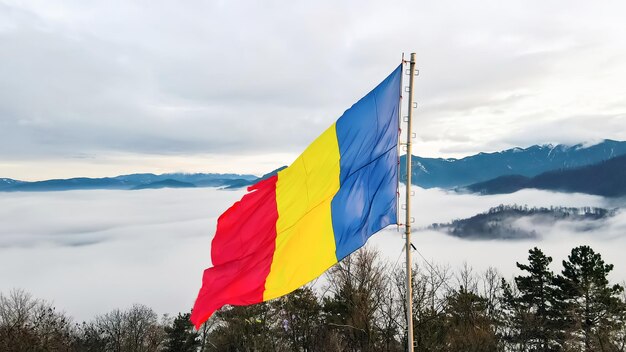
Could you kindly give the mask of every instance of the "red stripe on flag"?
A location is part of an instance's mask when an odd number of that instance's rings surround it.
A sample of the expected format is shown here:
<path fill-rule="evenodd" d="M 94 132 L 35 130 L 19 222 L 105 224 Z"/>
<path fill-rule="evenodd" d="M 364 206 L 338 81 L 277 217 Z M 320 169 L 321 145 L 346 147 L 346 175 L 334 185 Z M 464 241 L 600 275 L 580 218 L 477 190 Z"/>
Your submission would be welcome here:
<path fill-rule="evenodd" d="M 248 193 L 219 217 L 215 236 L 212 242 L 211 253 L 213 267 L 206 269 L 203 276 L 203 282 L 192 312 L 191 320 L 197 328 L 211 316 L 213 312 L 226 304 L 237 305 L 245 305 L 262 302 L 265 282 L 270 270 L 275 249 L 277 212 L 276 197 L 276 188 L 277 176 L 273 176 L 248 188 Z"/>

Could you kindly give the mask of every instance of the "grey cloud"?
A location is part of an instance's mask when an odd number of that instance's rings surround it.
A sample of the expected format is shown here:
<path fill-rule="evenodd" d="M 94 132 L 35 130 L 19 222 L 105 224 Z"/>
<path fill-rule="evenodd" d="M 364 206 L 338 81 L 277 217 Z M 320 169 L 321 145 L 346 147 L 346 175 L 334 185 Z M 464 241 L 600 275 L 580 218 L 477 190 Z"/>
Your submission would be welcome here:
<path fill-rule="evenodd" d="M 583 141 L 596 141 L 604 139 L 610 139 L 623 140 L 622 132 L 626 123 L 626 113 L 614 114 L 599 114 L 593 115 L 583 115 L 573 116 L 566 118 L 559 118 L 552 120 L 532 122 L 513 130 L 509 135 L 502 138 L 502 140 L 511 145 L 529 145 L 537 143 L 542 143 L 553 142 L 573 145 Z M 596 127 L 602 126 L 601 130 Z"/>
<path fill-rule="evenodd" d="M 419 129 L 434 151 L 444 152 L 450 141 L 461 155 L 491 145 L 505 145 L 523 137 L 524 130 L 546 119 L 571 119 L 570 112 L 554 117 L 549 109 L 557 110 L 567 102 L 554 100 L 554 107 L 533 99 L 561 89 L 558 80 L 583 74 L 581 80 L 614 83 L 611 79 L 622 71 L 623 41 L 609 25 L 620 11 L 620 4 L 608 11 L 595 9 L 584 3 L 534 4 L 522 1 L 467 4 L 446 1 L 433 4 L 394 1 L 383 4 L 375 1 L 337 3 L 229 2 L 192 2 L 182 6 L 165 2 L 116 2 L 96 3 L 51 1 L 44 4 L 3 4 L 0 8 L 0 78 L 4 84 L 0 91 L 0 157 L 28 164 L 45 158 L 66 157 L 80 153 L 93 155 L 92 163 L 115 153 L 192 156 L 199 153 L 244 154 L 284 151 L 297 153 L 394 67 L 402 51 L 417 50 L 420 73 L 417 83 Z M 592 130 L 581 130 L 570 138 L 589 139 L 603 134 L 626 140 L 623 130 L 596 125 Z M 623 94 L 609 90 L 606 101 L 595 102 L 599 115 L 614 108 Z M 594 78 L 578 71 L 593 64 L 602 74 Z"/>

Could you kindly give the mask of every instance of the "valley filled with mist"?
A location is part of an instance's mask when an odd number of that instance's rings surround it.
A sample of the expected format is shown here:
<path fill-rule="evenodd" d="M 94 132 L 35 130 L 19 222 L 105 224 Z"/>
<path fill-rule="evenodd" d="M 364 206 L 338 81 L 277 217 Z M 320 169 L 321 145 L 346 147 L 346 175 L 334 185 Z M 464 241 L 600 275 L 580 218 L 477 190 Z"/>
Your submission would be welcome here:
<path fill-rule="evenodd" d="M 204 268 L 210 266 L 210 245 L 218 216 L 243 195 L 244 190 L 221 190 L 213 188 L 165 189 L 132 191 L 108 190 L 4 193 L 0 200 L 0 291 L 7 292 L 14 288 L 24 289 L 37 297 L 52 301 L 80 321 L 116 308 L 127 307 L 135 303 L 146 304 L 160 313 L 187 312 L 193 304 Z M 414 260 L 422 265 L 435 264 L 458 268 L 466 263 L 478 272 L 494 267 L 506 278 L 518 273 L 514 263 L 524 261 L 530 248 L 537 246 L 554 258 L 553 265 L 555 272 L 574 246 L 589 245 L 615 267 L 610 277 L 613 282 L 626 281 L 626 262 L 622 254 L 626 245 L 626 214 L 623 210 L 625 199 L 532 190 L 524 190 L 511 194 L 482 196 L 438 189 L 414 188 L 412 215 L 415 219 L 413 236 Z M 431 228 L 432 224 L 468 218 L 502 204 L 535 207 L 561 206 L 617 209 L 613 216 L 600 219 L 567 219 L 551 222 L 537 222 L 527 217 L 515 220 L 515 227 L 536 232 L 536 238 L 510 239 L 463 239 Z M 396 226 L 391 226 L 370 238 L 370 246 L 378 248 L 387 260 L 395 263 L 403 260 L 403 236 Z"/>

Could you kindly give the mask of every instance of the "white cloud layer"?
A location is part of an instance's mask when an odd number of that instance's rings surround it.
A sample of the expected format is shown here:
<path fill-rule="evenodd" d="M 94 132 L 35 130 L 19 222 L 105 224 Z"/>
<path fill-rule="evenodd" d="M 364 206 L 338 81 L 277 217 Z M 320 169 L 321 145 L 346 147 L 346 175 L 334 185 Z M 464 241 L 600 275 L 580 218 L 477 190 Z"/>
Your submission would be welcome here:
<path fill-rule="evenodd" d="M 96 176 L 143 171 L 176 171 L 246 171 L 262 173 L 288 162 L 350 106 L 394 68 L 403 52 L 417 51 L 420 71 L 416 96 L 421 105 L 416 118 L 417 143 L 415 154 L 453 156 L 547 142 L 569 143 L 604 138 L 626 140 L 626 45 L 625 2 L 611 1 L 599 5 L 585 1 L 500 1 L 464 2 L 448 0 L 430 3 L 409 1 L 288 2 L 284 1 L 190 1 L 185 3 L 162 1 L 44 1 L 22 2 L 6 0 L 0 3 L 0 177 L 36 179 L 82 175 Z M 255 160 L 271 153 L 284 153 L 269 168 Z M 37 165 L 42 162 L 57 165 L 52 172 Z M 252 159 L 244 169 L 239 163 Z"/>
<path fill-rule="evenodd" d="M 147 304 L 160 313 L 174 313 L 190 309 L 200 284 L 202 270 L 210 264 L 210 243 L 217 217 L 242 195 L 242 191 L 220 191 L 208 188 L 129 191 L 80 191 L 37 193 L 4 193 L 0 199 L 0 293 L 15 287 L 23 288 L 38 297 L 53 300 L 58 308 L 64 309 L 79 320 L 89 319 L 97 314 L 139 303 Z M 435 263 L 458 267 L 465 261 L 479 271 L 493 265 L 508 277 L 516 273 L 515 261 L 525 262 L 528 249 L 538 246 L 555 259 L 554 271 L 560 270 L 560 262 L 574 245 L 589 244 L 608 262 L 615 264 L 614 281 L 626 280 L 626 263 L 623 258 L 623 250 L 626 246 L 626 213 L 622 212 L 602 225 L 588 232 L 578 232 L 577 224 L 565 223 L 539 231 L 543 238 L 533 241 L 467 241 L 430 231 L 416 231 L 413 236 L 413 242 L 423 257 Z M 600 197 L 576 194 L 572 195 L 529 190 L 509 195 L 485 196 L 459 195 L 435 189 L 428 190 L 416 189 L 414 213 L 416 227 L 424 227 L 432 223 L 467 217 L 497 205 L 514 203 L 532 206 L 624 206 L 624 200 L 608 202 Z M 377 247 L 393 262 L 399 258 L 403 244 L 402 236 L 392 227 L 373 237 L 370 242 Z M 414 253 L 416 261 L 423 261 L 419 254 Z"/>

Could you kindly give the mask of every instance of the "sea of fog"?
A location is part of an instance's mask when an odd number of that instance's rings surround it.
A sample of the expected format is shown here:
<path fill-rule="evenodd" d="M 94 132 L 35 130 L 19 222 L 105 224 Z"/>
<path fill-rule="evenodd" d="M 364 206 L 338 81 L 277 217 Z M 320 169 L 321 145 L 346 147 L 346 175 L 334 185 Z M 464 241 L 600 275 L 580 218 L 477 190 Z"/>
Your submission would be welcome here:
<path fill-rule="evenodd" d="M 81 321 L 116 308 L 126 308 L 135 303 L 147 304 L 159 313 L 174 313 L 190 310 L 198 290 L 203 269 L 210 265 L 210 245 L 217 217 L 244 194 L 244 190 L 228 191 L 209 188 L 126 191 L 111 191 L 105 190 L 32 193 L 0 193 L 0 291 L 5 293 L 14 288 L 22 288 L 37 297 L 52 301 L 57 307 Z M 490 241 L 464 240 L 425 229 L 428 225 L 471 216 L 500 204 L 513 204 L 533 206 L 590 206 L 611 208 L 624 205 L 624 200 L 609 200 L 596 196 L 527 190 L 508 195 L 480 196 L 448 192 L 437 189 L 423 190 L 416 187 L 412 209 L 416 230 L 413 235 L 415 261 L 425 266 L 425 262 L 457 268 L 468 262 L 477 273 L 491 267 L 496 267 L 505 278 L 516 274 L 515 261 L 526 261 L 527 250 L 537 245 L 554 258 L 554 271 L 560 270 L 560 263 L 574 246 L 588 244 L 601 254 L 606 262 L 616 264 L 610 279 L 617 282 L 626 281 L 626 210 L 587 231 L 580 231 L 591 227 L 581 222 L 562 222 L 536 229 L 542 236 L 536 240 L 512 241 Z M 380 249 L 389 262 L 402 264 L 403 237 L 394 225 L 372 237 L 370 244 Z M 531 226 L 522 222 L 518 226 Z"/>

